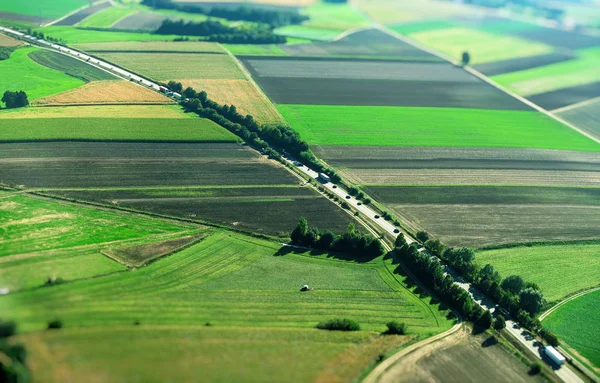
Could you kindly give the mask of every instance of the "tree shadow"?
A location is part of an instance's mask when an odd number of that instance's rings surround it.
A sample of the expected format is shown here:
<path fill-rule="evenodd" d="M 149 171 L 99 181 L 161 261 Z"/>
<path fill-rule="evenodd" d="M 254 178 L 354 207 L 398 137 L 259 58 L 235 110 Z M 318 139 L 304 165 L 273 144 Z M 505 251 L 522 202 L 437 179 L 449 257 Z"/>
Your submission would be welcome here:
<path fill-rule="evenodd" d="M 493 346 L 499 343 L 498 339 L 494 336 L 490 336 L 482 342 L 481 346 L 485 348 L 488 347 Z"/>
<path fill-rule="evenodd" d="M 472 329 L 472 335 L 478 335 L 483 333 L 487 330 L 486 329 L 482 327 L 475 324 Z"/>
<path fill-rule="evenodd" d="M 284 256 L 290 254 L 308 254 L 311 256 L 324 256 L 329 259 L 333 259 L 356 263 L 367 263 L 377 258 L 378 257 L 374 257 L 358 256 L 353 254 L 343 253 L 331 251 L 327 251 L 316 249 L 311 249 L 300 247 L 295 247 L 290 245 L 281 247 L 275 254 L 275 256 Z"/>

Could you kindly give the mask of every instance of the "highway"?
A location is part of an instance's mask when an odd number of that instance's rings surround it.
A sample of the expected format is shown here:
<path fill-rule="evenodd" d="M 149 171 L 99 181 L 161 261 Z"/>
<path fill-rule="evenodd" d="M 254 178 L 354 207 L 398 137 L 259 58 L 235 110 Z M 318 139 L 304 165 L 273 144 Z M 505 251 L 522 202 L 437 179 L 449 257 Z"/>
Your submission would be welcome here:
<path fill-rule="evenodd" d="M 7 28 L 0 26 L 0 31 L 39 46 L 57 51 L 86 63 L 134 81 L 158 92 L 162 89 L 159 85 L 142 77 L 106 62 L 69 48 L 53 43 Z M 382 234 L 386 233 L 395 238 L 401 231 L 405 236 L 406 240 L 409 244 L 417 242 L 415 239 L 378 215 L 379 214 L 368 205 L 363 204 L 355 198 L 350 196 L 346 190 L 329 182 L 321 185 L 348 203 L 352 208 L 360 213 L 362 219 L 367 221 L 371 226 L 380 230 Z M 521 330 L 515 322 L 507 318 L 506 324 L 508 332 L 522 344 L 530 350 L 540 359 L 551 365 L 549 361 L 543 358 L 539 348 L 540 344 L 526 331 Z M 454 277 L 460 287 L 469 292 L 477 303 L 485 310 L 490 310 L 493 315 L 497 307 L 473 287 L 446 266 L 446 271 Z M 583 382 L 567 365 L 555 370 L 556 375 L 566 383 L 579 383 Z M 317 180 L 319 174 L 313 170 L 303 165 L 297 167 L 295 160 L 288 158 L 283 158 L 300 171 L 313 179 Z"/>

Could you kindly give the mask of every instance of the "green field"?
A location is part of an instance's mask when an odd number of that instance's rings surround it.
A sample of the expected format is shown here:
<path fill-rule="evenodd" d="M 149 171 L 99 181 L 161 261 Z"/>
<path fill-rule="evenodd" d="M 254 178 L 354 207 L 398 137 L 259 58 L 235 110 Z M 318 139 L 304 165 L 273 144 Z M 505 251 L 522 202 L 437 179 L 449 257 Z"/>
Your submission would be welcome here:
<path fill-rule="evenodd" d="M 313 40 L 326 41 L 330 40 L 334 38 L 340 34 L 340 31 L 336 29 L 331 29 L 317 28 L 309 26 L 301 25 L 293 25 L 287 26 L 281 28 L 277 28 L 274 32 L 277 34 L 289 37 Z"/>
<path fill-rule="evenodd" d="M 494 81 L 523 96 L 529 96 L 548 92 L 564 88 L 587 84 L 600 81 L 600 73 L 598 70 L 598 63 L 600 59 L 600 48 L 593 48 L 579 51 L 578 52 L 578 58 L 574 60 L 544 66 L 517 72 L 510 73 L 492 77 Z"/>
<path fill-rule="evenodd" d="M 113 42 L 78 44 L 74 47 L 84 51 L 97 53 L 104 52 L 115 52 L 119 51 L 128 52 L 139 52 L 182 53 L 227 53 L 219 43 L 191 41 L 180 42 L 170 41 L 148 41 L 144 42 L 126 41 L 120 42 Z"/>
<path fill-rule="evenodd" d="M 479 30 L 461 27 L 456 27 L 447 29 L 436 29 L 429 31 L 423 31 L 408 34 L 410 38 L 428 47 L 443 53 L 456 60 L 460 60 L 463 52 L 468 51 L 471 57 L 471 64 L 480 64 L 484 63 L 517 58 L 533 56 L 553 52 L 553 47 L 543 44 L 529 41 L 515 37 L 509 36 L 504 36 Z"/>
<path fill-rule="evenodd" d="M 0 9 L 4 12 L 8 12 L 52 19 L 58 18 L 77 9 L 89 4 L 89 2 L 85 0 L 63 0 L 41 1 L 26 1 L 0 0 Z"/>
<path fill-rule="evenodd" d="M 109 8 L 104 9 L 88 17 L 76 25 L 80 27 L 95 28 L 108 28 L 123 18 L 132 14 L 136 11 L 131 9 L 126 8 L 122 8 L 113 6 Z"/>
<path fill-rule="evenodd" d="M 194 119 L 182 118 L 174 119 L 152 118 L 40 118 L 35 119 L 27 118 L 25 119 L 11 119 L 11 129 L 4 129 L 0 131 L 0 141 L 41 140 L 108 140 L 131 141 L 186 141 L 209 142 L 238 142 L 239 138 L 210 120 L 198 118 Z"/>
<path fill-rule="evenodd" d="M 590 151 L 600 151 L 600 145 L 538 112 L 414 107 L 329 106 L 315 105 L 277 105 L 278 109 L 295 130 L 311 145 L 407 146 L 450 146 L 467 147 L 471 146 L 560 149 Z"/>
<path fill-rule="evenodd" d="M 537 283 L 540 287 L 548 301 L 553 302 L 564 298 L 578 291 L 600 285 L 600 244 L 573 244 L 569 245 L 549 245 L 526 247 L 521 247 L 484 251 L 477 253 L 477 262 L 482 265 L 490 262 L 500 273 L 504 277 L 511 275 L 521 275 L 525 280 Z"/>
<path fill-rule="evenodd" d="M 105 71 L 96 68 L 76 59 L 52 51 L 44 50 L 37 50 L 29 54 L 29 57 L 34 61 L 41 65 L 64 73 L 87 82 L 106 80 L 116 80 L 116 77 Z"/>
<path fill-rule="evenodd" d="M 30 53 L 36 52 L 36 48 L 20 48 L 13 52 L 11 56 L 8 60 L 0 61 L 0 88 L 2 91 L 9 90 L 15 91 L 22 90 L 27 93 L 29 101 L 59 93 L 84 85 L 84 81 L 41 65 L 33 61 L 29 56 Z"/>
<path fill-rule="evenodd" d="M 49 26 L 37 30 L 47 35 L 62 40 L 69 44 L 76 44 L 102 42 L 157 41 L 171 41 L 180 36 L 174 35 L 160 35 L 148 33 L 123 32 L 113 31 L 102 31 L 87 29 L 76 28 L 68 26 Z"/>
<path fill-rule="evenodd" d="M 342 31 L 354 28 L 365 27 L 369 26 L 370 22 L 365 16 L 348 4 L 336 4 L 320 2 L 301 11 L 311 18 L 305 23 L 308 26 L 321 29 Z"/>
<path fill-rule="evenodd" d="M 572 348 L 588 361 L 595 366 L 597 373 L 600 366 L 600 348 L 597 341 L 598 325 L 600 321 L 600 291 L 595 291 L 573 300 L 567 303 L 556 311 L 548 316 L 543 322 L 544 327 L 550 330 L 556 334 L 565 346 Z"/>
<path fill-rule="evenodd" d="M 197 54 L 171 53 L 167 55 L 158 53 L 101 53 L 98 56 L 123 67 L 158 81 L 165 81 L 177 79 L 245 79 L 244 75 L 240 69 L 229 55 L 222 54 Z"/>
<path fill-rule="evenodd" d="M 246 55 L 251 56 L 285 56 L 289 55 L 278 45 L 272 44 L 265 45 L 243 44 L 224 44 L 223 46 L 233 54 L 242 56 Z"/>

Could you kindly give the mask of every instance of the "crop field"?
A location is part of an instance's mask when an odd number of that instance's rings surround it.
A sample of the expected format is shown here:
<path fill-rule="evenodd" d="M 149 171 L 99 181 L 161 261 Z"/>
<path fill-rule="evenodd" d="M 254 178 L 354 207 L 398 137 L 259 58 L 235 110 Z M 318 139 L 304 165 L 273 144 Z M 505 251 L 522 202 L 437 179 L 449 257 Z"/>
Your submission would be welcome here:
<path fill-rule="evenodd" d="M 365 191 L 370 194 L 403 219 L 405 223 L 417 231 L 426 230 L 450 246 L 459 246 L 482 247 L 501 244 L 552 240 L 597 239 L 600 234 L 598 230 L 600 223 L 599 217 L 598 189 L 586 189 L 547 187 L 526 187 L 454 186 L 392 186 L 364 185 Z M 434 182 L 435 178 L 430 178 L 430 182 Z"/>
<path fill-rule="evenodd" d="M 169 19 L 164 15 L 159 13 L 147 12 L 137 12 L 120 20 L 112 26 L 114 29 L 118 29 L 138 31 L 148 31 L 152 32 L 158 29 L 162 24 L 164 20 Z"/>
<path fill-rule="evenodd" d="M 173 104 L 173 100 L 164 95 L 134 83 L 124 80 L 106 81 L 95 81 L 84 85 L 75 89 L 70 90 L 54 95 L 41 98 L 34 101 L 31 105 L 46 106 L 69 105 L 116 105 L 120 104 L 131 105 L 156 105 Z M 1 118 L 4 113 L 0 113 Z"/>
<path fill-rule="evenodd" d="M 171 53 L 167 55 L 156 53 L 100 53 L 98 56 L 120 66 L 158 81 L 166 81 L 176 79 L 191 79 L 195 78 L 210 79 L 245 79 L 244 75 L 236 64 L 228 55 L 214 54 L 197 54 Z"/>
<path fill-rule="evenodd" d="M 214 222 L 233 227 L 286 236 L 295 226 L 301 215 L 318 226 L 343 232 L 352 218 L 326 199 L 300 185 L 299 180 L 275 164 L 237 144 L 115 143 L 65 142 L 61 143 L 42 143 L 2 144 L 0 164 L 2 168 L 2 182 L 42 190 L 46 193 L 142 210 L 195 220 Z"/>
<path fill-rule="evenodd" d="M 221 104 L 236 105 L 238 112 L 252 115 L 254 119 L 262 123 L 282 123 L 283 119 L 277 110 L 270 101 L 260 91 L 253 83 L 247 80 L 213 80 L 209 79 L 205 80 L 188 80 L 184 79 L 180 81 L 185 87 L 189 86 L 195 89 L 206 91 L 210 99 Z"/>
<path fill-rule="evenodd" d="M 0 47 L 16 47 L 21 46 L 24 44 L 20 41 L 12 38 L 6 35 L 2 34 L 0 34 Z"/>
<path fill-rule="evenodd" d="M 439 59 L 435 56 L 416 48 L 411 45 L 393 37 L 376 29 L 368 29 L 359 31 L 346 36 L 340 40 L 324 43 L 302 44 L 285 45 L 281 48 L 289 54 L 295 56 L 334 56 L 371 57 L 387 57 L 400 58 L 408 61 L 412 60 L 417 61 L 438 61 Z"/>
<path fill-rule="evenodd" d="M 317 28 L 309 26 L 301 25 L 291 25 L 275 29 L 274 32 L 279 35 L 290 37 L 305 39 L 321 41 L 327 41 L 333 39 L 340 34 L 340 30 L 336 29 L 329 29 Z"/>
<path fill-rule="evenodd" d="M 456 107 L 490 109 L 531 110 L 526 105 L 455 67 L 441 63 L 414 63 L 410 62 L 339 59 L 256 57 L 241 57 L 242 61 L 271 100 L 277 104 L 298 104 L 384 106 L 417 106 Z"/>
<path fill-rule="evenodd" d="M 597 326 L 600 316 L 600 291 L 596 291 L 570 301 L 546 318 L 543 323 L 544 327 L 549 329 L 557 335 L 565 347 L 566 346 L 577 359 L 587 361 L 593 368 L 597 374 L 600 369 L 600 349 L 596 340 Z"/>
<path fill-rule="evenodd" d="M 595 136 L 600 138 L 600 99 L 595 99 L 597 100 L 588 104 L 558 113 L 560 117 L 574 124 L 578 127 Z"/>
<path fill-rule="evenodd" d="M 10 122 L 13 129 L 0 131 L 0 141 L 32 141 L 71 140 L 158 141 L 238 142 L 239 138 L 210 120 L 198 118 L 192 119 L 184 118 L 169 120 L 162 118 L 113 118 L 109 117 L 99 118 L 55 118 L 46 119 L 42 118 L 11 119 Z"/>
<path fill-rule="evenodd" d="M 136 11 L 131 9 L 114 6 L 112 7 L 101 10 L 79 22 L 77 26 L 84 28 L 110 28 L 114 24 L 123 18 L 131 14 Z"/>
<path fill-rule="evenodd" d="M 171 41 L 180 36 L 174 35 L 162 35 L 147 33 L 137 33 L 121 31 L 98 30 L 75 28 L 68 26 L 47 26 L 38 30 L 55 38 L 64 40 L 68 44 L 78 44 L 104 42 L 158 41 Z"/>
<path fill-rule="evenodd" d="M 166 105 L 162 106 L 148 105 L 113 105 L 107 106 L 89 105 L 87 106 L 70 107 L 62 106 L 51 106 L 40 108 L 34 108 L 3 110 L 0 114 L 0 119 L 39 119 L 62 118 L 143 118 L 168 119 L 197 119 L 196 115 L 184 113 L 179 105 Z"/>
<path fill-rule="evenodd" d="M 592 83 L 573 87 L 565 88 L 528 97 L 529 100 L 549 110 L 553 110 L 561 108 L 600 97 L 600 81 Z"/>
<path fill-rule="evenodd" d="M 480 264 L 491 263 L 504 278 L 510 275 L 521 275 L 524 279 L 537 283 L 548 301 L 557 302 L 577 292 L 600 285 L 598 277 L 600 273 L 600 247 L 599 243 L 587 244 L 550 245 L 526 247 L 518 247 L 484 251 L 477 253 L 477 259 Z M 578 276 L 575 278 L 565 278 L 565 275 Z"/>
<path fill-rule="evenodd" d="M 23 254 L 49 250 L 63 249 L 78 246 L 91 245 L 108 242 L 142 237 L 179 231 L 186 227 L 189 228 L 193 225 L 178 225 L 155 219 L 142 220 L 139 216 L 129 214 L 125 215 L 103 210 L 82 209 L 78 206 L 39 198 L 33 198 L 9 192 L 1 192 L 0 207 L 3 213 L 0 219 L 3 233 L 2 246 L 0 250 L 0 257 L 16 254 Z"/>
<path fill-rule="evenodd" d="M 55 19 L 65 15 L 81 7 L 88 5 L 90 2 L 83 0 L 54 0 L 50 2 L 28 1 L 0 0 L 0 8 L 4 12 L 8 12 L 32 16 L 49 19 Z"/>
<path fill-rule="evenodd" d="M 487 110 L 424 108 L 321 106 L 311 105 L 279 105 L 278 108 L 290 124 L 312 145 L 425 146 L 459 146 L 537 148 L 600 151 L 600 145 L 572 130 L 537 112 L 498 111 Z"/>
<path fill-rule="evenodd" d="M 71 26 L 76 24 L 90 16 L 104 9 L 112 7 L 112 4 L 108 1 L 100 3 L 94 4 L 82 9 L 75 13 L 70 15 L 54 24 L 58 26 Z"/>
<path fill-rule="evenodd" d="M 32 60 L 39 64 L 82 80 L 86 82 L 106 80 L 114 80 L 117 78 L 109 73 L 91 66 L 83 62 L 68 56 L 66 56 L 56 52 L 45 50 L 37 50 L 30 53 L 29 56 Z"/>
<path fill-rule="evenodd" d="M 514 72 L 526 70 L 543 66 L 550 65 L 567 61 L 574 59 L 576 56 L 569 53 L 549 53 L 540 55 L 514 59 L 503 60 L 477 65 L 473 65 L 475 69 L 489 76 L 494 76 Z"/>
<path fill-rule="evenodd" d="M 475 14 L 479 13 L 472 8 L 464 4 L 452 2 L 439 2 L 428 0 L 415 0 L 408 2 L 391 2 L 387 0 L 361 0 L 356 3 L 359 9 L 373 20 L 382 24 L 394 24 L 412 22 L 431 21 L 436 22 L 440 19 L 450 18 L 454 16 L 461 16 Z"/>
<path fill-rule="evenodd" d="M 283 49 L 283 45 L 270 44 L 262 45 L 240 44 L 224 44 L 223 46 L 230 52 L 234 55 L 239 56 L 287 56 L 288 54 Z"/>
<path fill-rule="evenodd" d="M 523 96 L 530 96 L 553 91 L 564 88 L 572 87 L 600 81 L 600 75 L 597 70 L 597 63 L 600 57 L 600 48 L 594 48 L 580 51 L 579 50 L 577 59 L 512 73 L 495 76 L 492 79 L 498 83 L 510 89 Z"/>
<path fill-rule="evenodd" d="M 136 52 L 159 53 L 226 53 L 220 44 L 208 42 L 190 42 L 156 41 L 138 42 L 122 41 L 124 42 L 102 43 L 97 43 L 79 44 L 75 45 L 76 49 L 92 53 L 113 52 Z"/>
<path fill-rule="evenodd" d="M 9 319 L 17 320 L 23 333 L 17 338 L 27 346 L 32 373 L 44 371 L 49 382 L 98 374 L 100 381 L 152 381 L 163 376 L 185 380 L 198 374 L 215 381 L 241 378 L 250 372 L 263 381 L 273 381 L 284 374 L 294 373 L 294 381 L 353 381 L 379 356 L 401 346 L 411 339 L 419 339 L 443 331 L 452 325 L 445 312 L 436 310 L 404 287 L 402 277 L 391 274 L 391 261 L 379 259 L 363 264 L 337 260 L 334 254 L 315 255 L 286 251 L 277 243 L 217 230 L 197 244 L 133 272 L 117 272 L 48 288 L 40 288 L 0 297 L 0 309 L 11 307 Z M 351 333 L 321 331 L 313 328 L 318 321 L 337 316 L 353 318 L 361 324 L 362 331 Z M 409 325 L 409 336 L 378 336 L 390 319 L 403 320 Z M 55 332 L 30 332 L 46 327 L 46 322 L 58 316 L 66 327 Z M 49 365 L 41 353 L 45 349 L 60 354 L 62 359 Z M 316 289 L 308 293 L 298 292 L 298 285 L 309 283 Z M 151 376 L 147 367 L 149 354 L 157 357 Z M 106 364 L 115 365 L 108 373 L 100 373 Z M 37 309 L 35 318 L 27 313 L 30 307 Z M 230 361 L 229 355 L 235 355 L 236 363 L 228 368 Z M 170 368 L 183 362 L 174 375 Z M 163 353 L 168 338 L 169 352 Z M 278 276 L 270 281 L 263 275 Z M 93 350 L 89 348 L 91 339 L 94 345 Z"/>
<path fill-rule="evenodd" d="M 310 17 L 306 25 L 313 28 L 332 29 L 342 31 L 362 27 L 366 27 L 370 24 L 369 20 L 358 11 L 348 4 L 337 4 L 321 2 L 302 10 L 303 13 Z"/>
<path fill-rule="evenodd" d="M 10 58 L 0 62 L 0 89 L 11 90 L 22 90 L 26 92 L 30 101 L 78 87 L 84 84 L 84 81 L 38 64 L 29 57 L 29 54 L 37 50 L 34 48 L 20 48 L 13 52 Z"/>

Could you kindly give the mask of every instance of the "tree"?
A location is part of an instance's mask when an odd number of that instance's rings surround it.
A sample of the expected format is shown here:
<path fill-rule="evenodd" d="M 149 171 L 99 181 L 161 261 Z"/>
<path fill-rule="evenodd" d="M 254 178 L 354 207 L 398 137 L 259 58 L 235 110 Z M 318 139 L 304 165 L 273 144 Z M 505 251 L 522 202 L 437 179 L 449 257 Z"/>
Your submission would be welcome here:
<path fill-rule="evenodd" d="M 194 99 L 198 96 L 197 92 L 192 88 L 191 87 L 187 87 L 183 92 L 183 96 L 187 98 Z"/>
<path fill-rule="evenodd" d="M 328 250 L 336 239 L 336 235 L 330 231 L 325 231 L 320 237 L 316 244 L 316 247 L 323 250 Z"/>
<path fill-rule="evenodd" d="M 386 324 L 386 325 L 388 329 L 386 332 L 386 334 L 402 335 L 406 334 L 407 330 L 407 325 L 403 322 L 391 321 Z"/>
<path fill-rule="evenodd" d="M 479 326 L 485 329 L 487 329 L 491 327 L 492 323 L 492 318 L 491 314 L 489 310 L 486 310 L 477 320 L 475 323 Z"/>
<path fill-rule="evenodd" d="M 505 328 L 506 326 L 506 324 L 504 316 L 500 314 L 500 315 L 497 316 L 494 322 L 494 327 L 496 330 L 500 330 Z"/>
<path fill-rule="evenodd" d="M 16 331 L 16 325 L 14 322 L 10 321 L 0 321 L 0 338 L 5 338 L 14 335 Z"/>
<path fill-rule="evenodd" d="M 183 85 L 179 82 L 173 81 L 169 81 L 168 85 L 167 86 L 170 90 L 174 92 L 181 93 L 183 92 Z"/>
<path fill-rule="evenodd" d="M 11 92 L 13 91 L 6 91 L 0 101 L 5 103 L 7 109 L 23 107 L 29 105 L 29 100 L 28 102 L 27 94 L 23 91 Z"/>
<path fill-rule="evenodd" d="M 424 243 L 430 238 L 428 233 L 424 231 L 419 231 L 418 233 L 417 231 L 416 237 L 418 240 Z"/>
<path fill-rule="evenodd" d="M 560 344 L 556 335 L 550 331 L 542 328 L 540 331 L 540 334 L 544 340 L 546 340 L 551 346 L 556 347 Z"/>
<path fill-rule="evenodd" d="M 530 287 L 522 290 L 519 295 L 520 301 L 520 308 L 525 311 L 529 313 L 532 317 L 542 310 L 546 302 L 541 292 Z"/>
<path fill-rule="evenodd" d="M 444 246 L 439 239 L 430 239 L 425 242 L 425 248 L 430 251 L 433 255 L 439 256 L 443 251 L 444 250 Z"/>
<path fill-rule="evenodd" d="M 524 285 L 524 281 L 523 278 L 517 275 L 511 275 L 504 279 L 501 284 L 502 289 L 514 295 L 516 295 L 520 292 Z"/>
<path fill-rule="evenodd" d="M 303 244 L 307 233 L 309 229 L 307 220 L 303 217 L 302 216 L 299 220 L 298 224 L 294 230 L 292 231 L 291 236 L 292 243 L 299 244 Z"/>
<path fill-rule="evenodd" d="M 491 264 L 486 264 L 481 270 L 479 274 L 480 280 L 486 279 L 490 281 L 490 284 L 497 283 L 499 283 L 501 280 L 500 274 L 497 272 Z"/>
<path fill-rule="evenodd" d="M 470 56 L 469 52 L 465 51 L 462 55 L 462 61 L 461 61 L 463 66 L 465 66 L 469 64 L 470 60 Z"/>
<path fill-rule="evenodd" d="M 407 243 L 406 239 L 403 233 L 399 233 L 395 241 L 395 247 L 398 248 L 405 246 Z"/>
<path fill-rule="evenodd" d="M 542 369 L 542 367 L 541 363 L 537 362 L 535 362 L 530 365 L 529 375 L 536 375 L 540 373 Z"/>

